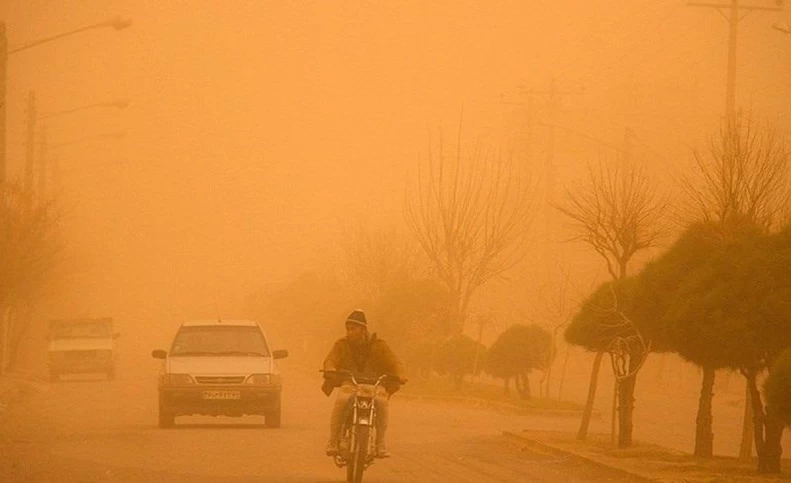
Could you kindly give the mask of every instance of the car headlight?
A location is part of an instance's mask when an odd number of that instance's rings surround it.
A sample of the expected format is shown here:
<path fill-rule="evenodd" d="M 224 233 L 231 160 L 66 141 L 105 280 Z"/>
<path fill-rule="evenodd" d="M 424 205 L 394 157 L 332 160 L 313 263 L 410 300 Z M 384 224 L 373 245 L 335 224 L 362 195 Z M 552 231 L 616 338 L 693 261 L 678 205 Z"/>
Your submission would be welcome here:
<path fill-rule="evenodd" d="M 279 375 L 271 374 L 252 374 L 246 379 L 245 383 L 253 385 L 270 385 L 279 383 L 280 379 Z"/>
<path fill-rule="evenodd" d="M 194 382 L 192 378 L 187 374 L 166 374 L 163 379 L 163 383 L 167 385 L 176 385 L 193 384 Z"/>

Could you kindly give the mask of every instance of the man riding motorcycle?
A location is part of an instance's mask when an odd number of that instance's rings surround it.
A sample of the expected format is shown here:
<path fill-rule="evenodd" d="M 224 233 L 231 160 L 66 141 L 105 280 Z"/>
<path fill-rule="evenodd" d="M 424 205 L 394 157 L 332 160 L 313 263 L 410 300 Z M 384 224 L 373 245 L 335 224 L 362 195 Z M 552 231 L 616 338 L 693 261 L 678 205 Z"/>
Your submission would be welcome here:
<path fill-rule="evenodd" d="M 345 322 L 347 335 L 335 342 L 323 365 L 324 371 L 348 371 L 377 377 L 387 373 L 398 377 L 398 382 L 387 382 L 380 389 L 376 396 L 377 411 L 375 452 L 377 457 L 384 458 L 390 456 L 385 446 L 385 437 L 388 421 L 388 401 L 390 396 L 399 389 L 401 384 L 406 382 L 403 365 L 384 340 L 378 338 L 375 332 L 369 335 L 365 313 L 361 310 L 355 310 L 350 313 Z M 339 443 L 343 422 L 345 409 L 354 390 L 353 383 L 331 375 L 325 375 L 325 380 L 322 386 L 323 391 L 328 397 L 334 388 L 339 388 L 332 412 L 330 427 L 330 437 L 326 449 L 326 455 L 331 456 L 339 454 Z"/>

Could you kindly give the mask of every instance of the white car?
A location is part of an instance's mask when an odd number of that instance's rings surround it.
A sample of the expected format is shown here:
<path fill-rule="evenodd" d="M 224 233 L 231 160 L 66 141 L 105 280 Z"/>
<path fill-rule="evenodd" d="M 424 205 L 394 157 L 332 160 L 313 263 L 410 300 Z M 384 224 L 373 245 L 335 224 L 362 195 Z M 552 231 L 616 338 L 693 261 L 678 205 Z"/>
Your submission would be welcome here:
<path fill-rule="evenodd" d="M 169 351 L 161 350 L 152 350 L 152 356 L 164 360 L 164 370 L 159 379 L 159 426 L 164 428 L 174 426 L 176 416 L 197 414 L 219 416 L 264 415 L 266 427 L 279 427 L 281 423 L 281 399 L 282 379 L 275 360 L 288 357 L 288 350 L 272 350 L 266 335 L 257 322 L 248 320 L 199 320 L 186 322 L 179 327 Z"/>

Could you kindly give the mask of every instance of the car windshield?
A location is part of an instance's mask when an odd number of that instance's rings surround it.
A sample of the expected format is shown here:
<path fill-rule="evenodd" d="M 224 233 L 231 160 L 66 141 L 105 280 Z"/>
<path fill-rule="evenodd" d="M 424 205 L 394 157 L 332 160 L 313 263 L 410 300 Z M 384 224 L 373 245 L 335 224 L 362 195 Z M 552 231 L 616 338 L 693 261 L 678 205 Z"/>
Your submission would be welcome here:
<path fill-rule="evenodd" d="M 89 322 L 85 322 L 56 326 L 53 331 L 52 335 L 52 339 L 94 338 L 107 338 L 111 337 L 109 325 L 99 322 Z"/>
<path fill-rule="evenodd" d="M 170 352 L 170 356 L 257 356 L 261 357 L 269 356 L 269 349 L 261 332 L 256 326 L 232 326 L 196 326 L 182 327 L 177 334 Z"/>

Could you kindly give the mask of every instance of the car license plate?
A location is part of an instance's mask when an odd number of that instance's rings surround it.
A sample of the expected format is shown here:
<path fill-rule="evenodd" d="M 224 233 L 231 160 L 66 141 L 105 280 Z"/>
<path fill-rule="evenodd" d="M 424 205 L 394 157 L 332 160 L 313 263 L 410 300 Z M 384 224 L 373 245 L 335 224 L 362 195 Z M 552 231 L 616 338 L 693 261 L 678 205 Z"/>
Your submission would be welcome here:
<path fill-rule="evenodd" d="M 210 399 L 214 400 L 219 399 L 240 399 L 241 395 L 239 391 L 202 391 L 202 399 Z"/>

